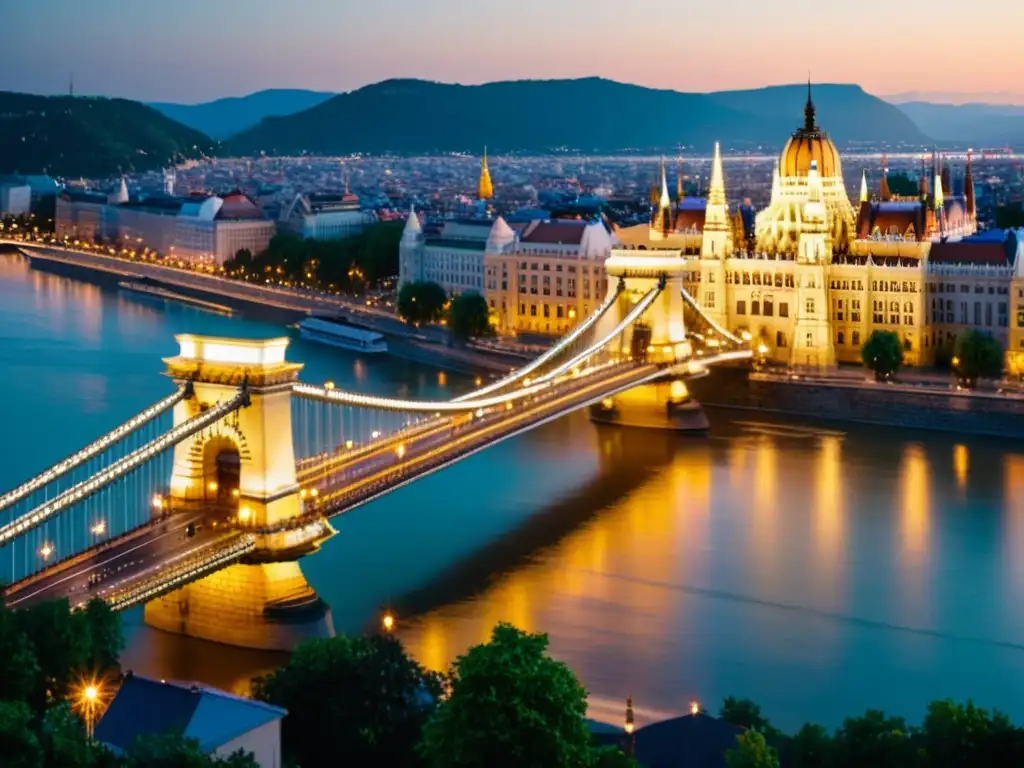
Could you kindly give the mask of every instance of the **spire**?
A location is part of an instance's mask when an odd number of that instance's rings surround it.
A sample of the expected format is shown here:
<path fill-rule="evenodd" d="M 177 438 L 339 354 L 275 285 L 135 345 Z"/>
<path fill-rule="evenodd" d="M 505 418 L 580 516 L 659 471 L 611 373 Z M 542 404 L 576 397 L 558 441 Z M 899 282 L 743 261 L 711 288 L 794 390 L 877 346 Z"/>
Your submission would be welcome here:
<path fill-rule="evenodd" d="M 489 170 L 487 150 L 485 146 L 481 164 L 480 175 L 478 185 L 478 199 L 483 200 L 489 200 L 493 198 L 494 194 L 493 186 Z"/>
<path fill-rule="evenodd" d="M 774 162 L 773 171 L 771 197 L 771 201 L 774 202 L 781 193 L 781 181 L 779 160 L 777 157 Z"/>
<path fill-rule="evenodd" d="M 860 202 L 862 203 L 869 202 L 870 199 L 866 174 L 866 169 L 862 169 L 862 177 L 860 191 Z"/>
<path fill-rule="evenodd" d="M 682 168 L 682 155 L 680 154 L 677 158 L 677 192 L 676 199 L 677 203 L 681 203 L 684 197 L 684 180 Z"/>
<path fill-rule="evenodd" d="M 661 166 L 661 171 L 659 208 L 664 209 L 670 207 L 671 203 L 668 190 L 666 164 L 665 159 L 662 157 Z"/>
<path fill-rule="evenodd" d="M 942 190 L 944 196 L 952 196 L 952 186 L 951 175 L 949 166 L 945 162 L 945 157 L 940 155 L 940 175 L 942 182 Z"/>
<path fill-rule="evenodd" d="M 976 206 L 974 186 L 972 172 L 972 163 L 971 150 L 969 149 L 967 155 L 967 161 L 964 180 L 964 193 L 965 203 L 968 215 L 972 218 L 976 218 Z"/>
<path fill-rule="evenodd" d="M 720 145 L 716 141 L 714 152 L 706 205 L 704 232 L 729 232 L 728 209 L 725 187 Z"/>
<path fill-rule="evenodd" d="M 939 211 L 943 208 L 944 200 L 944 189 L 941 174 L 936 171 L 934 179 L 934 192 L 933 201 L 935 210 Z"/>
<path fill-rule="evenodd" d="M 885 153 L 882 154 L 882 171 L 879 194 L 881 200 L 886 201 L 890 200 L 892 195 L 887 180 L 887 157 Z"/>
<path fill-rule="evenodd" d="M 815 119 L 815 107 L 812 99 L 810 75 L 808 76 L 807 91 L 807 100 L 804 111 L 805 119 L 804 130 L 808 132 L 812 132 L 817 130 Z"/>
<path fill-rule="evenodd" d="M 929 195 L 929 191 L 928 174 L 926 168 L 925 159 L 923 156 L 921 160 L 920 185 L 920 193 L 922 200 L 926 200 Z"/>
<path fill-rule="evenodd" d="M 410 209 L 403 232 L 402 239 L 407 241 L 416 239 L 422 232 L 422 228 L 417 214 L 414 205 L 410 205 Z"/>

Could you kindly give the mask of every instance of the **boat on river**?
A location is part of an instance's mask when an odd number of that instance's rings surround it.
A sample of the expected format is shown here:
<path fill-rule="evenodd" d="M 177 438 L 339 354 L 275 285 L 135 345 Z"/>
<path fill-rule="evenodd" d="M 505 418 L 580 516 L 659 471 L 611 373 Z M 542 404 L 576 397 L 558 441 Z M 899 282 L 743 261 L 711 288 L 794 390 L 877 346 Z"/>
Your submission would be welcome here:
<path fill-rule="evenodd" d="M 387 346 L 384 336 L 379 333 L 355 326 L 343 316 L 314 315 L 303 320 L 297 325 L 303 338 L 358 352 L 367 353 L 387 353 Z"/>

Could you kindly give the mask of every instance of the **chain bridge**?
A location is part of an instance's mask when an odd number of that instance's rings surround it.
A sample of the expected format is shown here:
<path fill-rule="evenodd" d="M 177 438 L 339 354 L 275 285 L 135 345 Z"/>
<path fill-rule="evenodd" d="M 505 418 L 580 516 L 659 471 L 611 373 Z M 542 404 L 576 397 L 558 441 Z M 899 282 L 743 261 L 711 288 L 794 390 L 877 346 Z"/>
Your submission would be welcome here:
<path fill-rule="evenodd" d="M 706 313 L 686 289 L 679 270 L 632 272 L 621 270 L 603 305 L 545 353 L 508 375 L 449 401 L 418 401 L 368 395 L 300 381 L 301 364 L 286 360 L 287 338 L 254 341 L 181 335 L 178 355 L 164 360 L 173 392 L 83 448 L 0 495 L 0 575 L 7 604 L 18 608 L 46 598 L 67 598 L 75 608 L 98 596 L 118 610 L 144 604 L 146 623 L 165 630 L 244 647 L 287 649 L 304 638 L 332 633 L 329 611 L 303 577 L 298 561 L 333 535 L 331 519 L 494 445 L 578 409 L 588 408 L 597 422 L 683 428 L 692 408 L 684 380 L 706 374 L 712 365 L 751 358 L 749 340 L 730 333 Z"/>

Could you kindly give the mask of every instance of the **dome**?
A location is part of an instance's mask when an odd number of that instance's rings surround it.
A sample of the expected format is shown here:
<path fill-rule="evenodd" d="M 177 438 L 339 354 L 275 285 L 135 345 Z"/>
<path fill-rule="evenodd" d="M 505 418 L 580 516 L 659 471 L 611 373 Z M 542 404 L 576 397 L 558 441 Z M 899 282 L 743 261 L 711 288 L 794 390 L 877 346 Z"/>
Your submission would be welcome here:
<path fill-rule="evenodd" d="M 822 131 L 815 123 L 815 110 L 808 85 L 808 100 L 805 109 L 805 121 L 803 126 L 796 131 L 787 142 L 780 156 L 780 174 L 784 177 L 807 177 L 812 161 L 816 161 L 818 171 L 823 178 L 842 177 L 840 157 L 838 151 L 826 132 Z"/>

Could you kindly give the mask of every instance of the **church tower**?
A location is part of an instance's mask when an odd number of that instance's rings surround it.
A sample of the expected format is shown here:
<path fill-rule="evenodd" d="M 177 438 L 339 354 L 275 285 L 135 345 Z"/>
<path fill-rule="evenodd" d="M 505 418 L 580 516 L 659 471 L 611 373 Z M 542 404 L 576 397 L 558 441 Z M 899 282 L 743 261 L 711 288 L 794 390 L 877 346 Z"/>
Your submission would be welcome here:
<path fill-rule="evenodd" d="M 488 165 L 488 157 L 486 147 L 485 147 L 482 159 L 479 179 L 478 184 L 478 199 L 484 201 L 492 199 L 494 195 L 493 186 Z"/>
<path fill-rule="evenodd" d="M 727 325 L 727 298 L 725 280 L 725 260 L 732 255 L 732 228 L 728 210 L 720 146 L 716 141 L 714 152 L 708 192 L 700 258 L 701 280 L 700 301 L 703 308 L 713 320 L 723 326 Z"/>
<path fill-rule="evenodd" d="M 835 354 L 830 330 L 828 298 L 826 287 L 826 265 L 830 262 L 833 245 L 827 223 L 822 181 L 816 161 L 812 161 L 807 177 L 808 195 L 801 212 L 803 223 L 799 236 L 796 264 L 794 274 L 797 288 L 796 303 L 796 315 L 791 362 L 794 366 L 814 368 L 829 368 L 835 366 Z"/>

